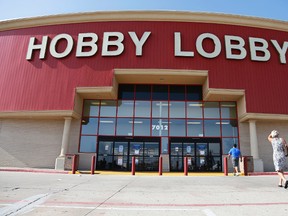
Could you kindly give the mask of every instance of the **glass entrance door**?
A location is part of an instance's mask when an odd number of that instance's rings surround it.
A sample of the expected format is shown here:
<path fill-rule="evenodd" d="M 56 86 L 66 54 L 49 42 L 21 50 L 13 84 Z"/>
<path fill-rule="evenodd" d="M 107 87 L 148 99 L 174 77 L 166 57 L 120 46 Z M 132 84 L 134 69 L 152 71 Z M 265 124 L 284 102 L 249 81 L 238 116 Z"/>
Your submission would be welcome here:
<path fill-rule="evenodd" d="M 136 138 L 114 137 L 99 137 L 97 157 L 96 168 L 98 170 L 131 171 L 132 162 L 132 158 L 134 155 L 135 159 L 136 171 L 158 171 L 159 158 L 160 152 L 160 138 Z"/>
<path fill-rule="evenodd" d="M 183 162 L 185 157 L 189 158 L 188 159 L 188 171 L 200 172 L 222 171 L 222 164 L 221 143 L 220 138 L 170 138 L 170 171 L 184 171 L 184 166 Z"/>

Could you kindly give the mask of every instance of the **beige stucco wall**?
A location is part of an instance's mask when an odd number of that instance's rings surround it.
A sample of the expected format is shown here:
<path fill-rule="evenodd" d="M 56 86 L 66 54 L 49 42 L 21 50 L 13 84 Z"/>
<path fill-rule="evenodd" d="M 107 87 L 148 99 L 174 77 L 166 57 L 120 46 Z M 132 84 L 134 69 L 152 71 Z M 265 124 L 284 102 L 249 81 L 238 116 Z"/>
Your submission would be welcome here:
<path fill-rule="evenodd" d="M 43 120 L 21 119 L 0 119 L 0 167 L 21 167 L 44 168 L 50 168 L 54 169 L 55 165 L 55 160 L 60 153 L 61 148 L 64 120 Z M 78 151 L 78 147 L 80 124 L 80 120 L 72 120 L 69 150 L 69 152 L 74 153 Z"/>

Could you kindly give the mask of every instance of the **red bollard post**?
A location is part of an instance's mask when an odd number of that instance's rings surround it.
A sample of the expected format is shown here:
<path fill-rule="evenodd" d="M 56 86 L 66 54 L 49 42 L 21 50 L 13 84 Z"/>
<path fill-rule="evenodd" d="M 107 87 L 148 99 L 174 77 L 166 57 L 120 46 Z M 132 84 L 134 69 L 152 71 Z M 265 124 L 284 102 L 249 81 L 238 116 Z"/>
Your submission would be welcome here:
<path fill-rule="evenodd" d="M 135 168 L 136 170 L 135 163 L 135 156 L 133 156 L 132 159 L 132 165 L 131 174 L 134 175 L 135 175 Z"/>
<path fill-rule="evenodd" d="M 188 158 L 186 157 L 184 157 L 184 175 L 187 176 L 188 174 Z"/>
<path fill-rule="evenodd" d="M 224 157 L 224 175 L 227 176 L 228 176 L 228 158 L 226 157 Z"/>
<path fill-rule="evenodd" d="M 96 158 L 95 156 L 96 155 L 92 156 L 91 163 L 91 175 L 94 175 L 95 166 L 95 162 Z"/>
<path fill-rule="evenodd" d="M 76 155 L 73 155 L 72 162 L 72 174 L 75 174 L 76 172 Z"/>
<path fill-rule="evenodd" d="M 243 157 L 243 161 L 244 175 L 247 176 L 248 174 L 248 170 L 247 157 Z"/>
<path fill-rule="evenodd" d="M 162 175 L 162 171 L 163 167 L 162 169 L 163 162 L 163 159 L 161 155 L 159 158 L 159 175 Z"/>

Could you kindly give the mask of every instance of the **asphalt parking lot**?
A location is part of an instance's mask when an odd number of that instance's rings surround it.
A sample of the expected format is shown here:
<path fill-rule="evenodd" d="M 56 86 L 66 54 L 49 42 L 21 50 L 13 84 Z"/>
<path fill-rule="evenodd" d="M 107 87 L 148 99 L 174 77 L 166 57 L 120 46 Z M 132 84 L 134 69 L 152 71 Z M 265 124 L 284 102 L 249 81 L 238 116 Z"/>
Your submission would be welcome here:
<path fill-rule="evenodd" d="M 15 215 L 48 216 L 68 215 L 83 216 L 105 215 L 118 216 L 152 215 L 179 216 L 189 215 L 198 216 L 242 216 L 253 215 L 270 216 L 274 214 L 279 216 L 288 214 L 288 190 L 277 187 L 278 181 L 278 176 L 191 176 L 176 175 L 172 176 L 144 175 L 109 175 L 100 174 L 96 175 L 80 174 L 73 175 L 69 174 L 21 172 L 2 172 L 0 174 L 0 216 L 11 216 Z"/>

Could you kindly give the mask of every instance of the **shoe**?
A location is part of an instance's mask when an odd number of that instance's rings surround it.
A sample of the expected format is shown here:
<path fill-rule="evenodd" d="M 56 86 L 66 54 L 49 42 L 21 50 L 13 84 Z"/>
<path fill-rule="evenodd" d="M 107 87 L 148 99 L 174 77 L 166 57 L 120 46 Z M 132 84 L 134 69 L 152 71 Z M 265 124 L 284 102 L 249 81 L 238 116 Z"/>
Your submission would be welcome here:
<path fill-rule="evenodd" d="M 283 187 L 283 185 L 278 185 L 278 187 Z"/>
<path fill-rule="evenodd" d="M 237 173 L 236 176 L 239 176 L 241 174 Z"/>
<path fill-rule="evenodd" d="M 286 180 L 284 188 L 287 189 L 288 185 L 288 181 Z"/>

